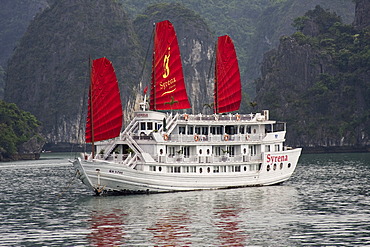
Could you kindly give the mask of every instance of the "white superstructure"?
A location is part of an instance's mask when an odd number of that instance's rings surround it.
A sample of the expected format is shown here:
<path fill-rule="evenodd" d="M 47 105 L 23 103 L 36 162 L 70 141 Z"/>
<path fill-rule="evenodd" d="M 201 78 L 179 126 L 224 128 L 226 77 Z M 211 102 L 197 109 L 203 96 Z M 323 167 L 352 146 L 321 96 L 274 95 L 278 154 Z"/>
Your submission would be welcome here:
<path fill-rule="evenodd" d="M 293 149 L 284 147 L 286 124 L 270 120 L 268 110 L 261 113 L 243 115 L 239 114 L 216 115 L 166 114 L 161 112 L 147 111 L 135 112 L 135 117 L 118 138 L 96 143 L 96 156 L 92 157 L 85 154 L 73 162 L 83 183 L 98 193 L 148 193 L 226 188 L 250 186 L 258 186 L 278 184 L 283 182 L 290 178 L 296 167 L 301 152 L 301 148 Z"/>

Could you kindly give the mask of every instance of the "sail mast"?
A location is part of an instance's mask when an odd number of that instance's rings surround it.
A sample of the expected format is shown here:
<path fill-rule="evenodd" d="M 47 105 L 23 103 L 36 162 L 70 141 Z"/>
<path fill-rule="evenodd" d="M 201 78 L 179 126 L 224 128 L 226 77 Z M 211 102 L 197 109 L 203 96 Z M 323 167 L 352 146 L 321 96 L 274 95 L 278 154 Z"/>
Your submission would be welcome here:
<path fill-rule="evenodd" d="M 92 152 L 92 158 L 96 157 L 95 156 L 94 138 L 94 125 L 93 112 L 93 108 L 92 91 L 93 93 L 92 87 L 93 83 L 92 74 L 92 61 L 90 55 L 89 57 L 89 68 L 90 80 L 89 97 L 89 102 L 90 106 L 89 111 L 91 123 L 91 134 Z"/>

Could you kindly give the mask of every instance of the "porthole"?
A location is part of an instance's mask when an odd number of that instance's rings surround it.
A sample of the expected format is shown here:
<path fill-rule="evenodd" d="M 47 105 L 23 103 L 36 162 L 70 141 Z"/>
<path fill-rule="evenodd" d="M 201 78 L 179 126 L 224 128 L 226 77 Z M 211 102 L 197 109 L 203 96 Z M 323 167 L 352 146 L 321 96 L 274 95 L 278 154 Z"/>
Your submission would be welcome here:
<path fill-rule="evenodd" d="M 244 171 L 247 171 L 247 167 L 245 165 L 244 167 Z"/>
<path fill-rule="evenodd" d="M 273 170 L 276 170 L 277 166 L 276 162 L 273 166 Z"/>
<path fill-rule="evenodd" d="M 246 154 L 246 148 L 243 149 L 244 154 Z"/>
<path fill-rule="evenodd" d="M 207 167 L 207 172 L 210 173 L 210 167 Z"/>
<path fill-rule="evenodd" d="M 290 168 L 291 167 L 291 163 L 288 163 L 288 168 Z"/>
<path fill-rule="evenodd" d="M 163 153 L 163 149 L 160 149 L 160 155 L 164 154 Z"/>
<path fill-rule="evenodd" d="M 270 165 L 267 165 L 267 171 L 270 171 Z"/>
<path fill-rule="evenodd" d="M 280 163 L 280 171 L 283 167 L 283 163 Z"/>
<path fill-rule="evenodd" d="M 210 150 L 208 148 L 207 150 L 207 155 L 209 155 L 210 154 Z"/>
<path fill-rule="evenodd" d="M 199 173 L 202 173 L 202 168 L 199 168 Z"/>
<path fill-rule="evenodd" d="M 199 152 L 199 154 L 202 154 L 202 149 L 200 149 Z"/>
<path fill-rule="evenodd" d="M 162 168 L 160 167 L 158 169 L 160 173 L 162 170 Z"/>

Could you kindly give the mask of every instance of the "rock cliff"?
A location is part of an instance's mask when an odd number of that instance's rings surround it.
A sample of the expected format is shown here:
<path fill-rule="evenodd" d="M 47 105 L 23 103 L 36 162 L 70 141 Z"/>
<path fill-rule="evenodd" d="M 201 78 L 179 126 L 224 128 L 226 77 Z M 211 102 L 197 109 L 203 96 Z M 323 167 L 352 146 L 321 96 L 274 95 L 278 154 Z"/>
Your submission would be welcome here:
<path fill-rule="evenodd" d="M 262 77 L 257 80 L 257 101 L 260 109 L 269 108 L 272 116 L 285 121 L 289 122 L 289 131 L 287 135 L 288 144 L 296 146 L 315 147 L 324 146 L 365 146 L 370 144 L 370 98 L 370 80 L 369 76 L 370 60 L 370 38 L 369 31 L 365 29 L 356 29 L 352 26 L 341 23 L 339 17 L 334 13 L 328 12 L 317 6 L 316 9 L 308 12 L 295 23 L 299 31 L 291 36 L 281 37 L 279 47 L 266 53 L 261 68 Z M 358 8 L 355 15 L 361 12 Z"/>
<path fill-rule="evenodd" d="M 35 18 L 26 32 L 9 63 L 7 70 L 6 91 L 5 99 L 9 102 L 14 102 L 21 108 L 34 114 L 43 124 L 43 129 L 48 142 L 54 143 L 83 141 L 86 115 L 86 103 L 89 79 L 88 60 L 104 56 L 111 60 L 115 68 L 120 86 L 123 103 L 125 120 L 127 121 L 142 96 L 142 90 L 149 81 L 151 55 L 147 61 L 144 80 L 141 76 L 145 54 L 151 41 L 150 37 L 153 22 L 169 19 L 173 22 L 178 33 L 180 47 L 183 57 L 185 79 L 188 86 L 188 93 L 194 110 L 202 110 L 203 103 L 209 103 L 212 98 L 212 90 L 208 73 L 211 63 L 214 41 L 207 26 L 202 19 L 193 12 L 178 5 L 173 6 L 169 5 L 152 6 L 135 21 L 136 31 L 132 22 L 127 16 L 121 4 L 116 1 L 64 0 L 56 1 Z"/>
<path fill-rule="evenodd" d="M 89 69 L 88 65 L 89 57 L 93 59 L 104 56 L 110 59 L 116 69 L 118 79 L 121 85 L 122 97 L 127 100 L 136 92 L 134 86 L 138 80 L 141 66 L 142 56 L 137 36 L 134 31 L 132 24 L 122 9 L 121 5 L 114 1 L 65 0 L 56 2 L 35 18 L 27 30 L 9 63 L 7 70 L 6 91 L 5 99 L 16 104 L 23 109 L 32 113 L 43 123 L 45 134 L 49 142 L 75 142 L 82 139 L 86 113 L 86 101 L 89 82 Z"/>

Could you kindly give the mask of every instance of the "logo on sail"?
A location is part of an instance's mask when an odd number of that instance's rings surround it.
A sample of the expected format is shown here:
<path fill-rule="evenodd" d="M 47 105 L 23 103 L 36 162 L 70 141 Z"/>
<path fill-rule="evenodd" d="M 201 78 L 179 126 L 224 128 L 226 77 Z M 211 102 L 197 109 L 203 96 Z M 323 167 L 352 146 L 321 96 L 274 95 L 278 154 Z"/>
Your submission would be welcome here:
<path fill-rule="evenodd" d="M 170 52 L 170 47 L 168 47 L 168 54 L 166 55 L 164 55 L 163 65 L 164 71 L 163 78 L 167 78 L 169 76 L 170 72 L 169 66 Z"/>
<path fill-rule="evenodd" d="M 169 94 L 175 91 L 176 89 L 176 78 L 171 78 L 170 80 L 163 82 L 160 83 L 160 86 L 162 90 L 168 90 L 164 92 L 163 91 L 162 95 Z M 164 55 L 163 62 L 163 66 L 164 72 L 162 76 L 162 77 L 166 79 L 169 76 L 170 72 L 169 61 L 170 63 L 170 47 L 168 47 L 168 53 Z"/>

